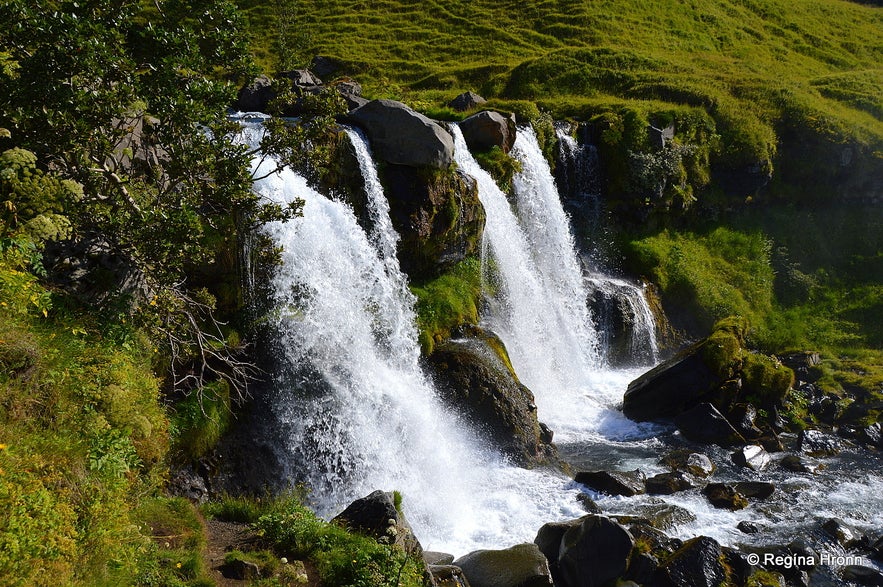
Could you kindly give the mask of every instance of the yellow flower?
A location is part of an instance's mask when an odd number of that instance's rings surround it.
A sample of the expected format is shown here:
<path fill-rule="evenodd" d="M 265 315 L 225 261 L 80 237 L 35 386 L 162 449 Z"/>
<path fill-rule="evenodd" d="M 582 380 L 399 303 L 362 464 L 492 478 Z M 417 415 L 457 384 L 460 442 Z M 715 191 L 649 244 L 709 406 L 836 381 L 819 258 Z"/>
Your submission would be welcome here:
<path fill-rule="evenodd" d="M 177 564 L 176 562 L 176 568 L 180 568 L 179 569 L 182 567 L 182 563 L 178 562 Z"/>
<path fill-rule="evenodd" d="M 8 445 L 4 443 L 0 443 L 0 450 L 6 450 L 8 447 Z"/>

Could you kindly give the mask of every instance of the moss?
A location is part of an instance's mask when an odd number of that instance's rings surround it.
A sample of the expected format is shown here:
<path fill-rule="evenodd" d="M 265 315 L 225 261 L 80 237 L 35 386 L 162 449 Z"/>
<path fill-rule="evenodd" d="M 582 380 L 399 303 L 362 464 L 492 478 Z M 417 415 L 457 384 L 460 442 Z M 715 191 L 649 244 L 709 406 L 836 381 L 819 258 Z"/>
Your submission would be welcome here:
<path fill-rule="evenodd" d="M 492 176 L 500 187 L 505 192 L 511 192 L 512 188 L 512 181 L 515 174 L 521 171 L 521 163 L 513 157 L 505 152 L 498 146 L 495 146 L 487 151 L 474 153 L 474 156 L 479 165 Z"/>
<path fill-rule="evenodd" d="M 761 570 L 756 570 L 747 578 L 745 585 L 747 587 L 781 587 L 785 585 L 784 578 L 778 573 Z"/>
<path fill-rule="evenodd" d="M 479 307 L 482 294 L 481 265 L 480 261 L 473 257 L 460 262 L 450 270 L 435 278 L 425 282 L 412 284 L 411 290 L 417 298 L 417 321 L 422 352 L 426 355 L 431 354 L 435 344 L 450 337 L 455 330 L 467 324 L 477 324 L 479 319 Z"/>
<path fill-rule="evenodd" d="M 176 431 L 173 449 L 188 459 L 199 459 L 211 451 L 229 427 L 231 414 L 230 395 L 229 385 L 223 379 L 207 384 L 203 392 L 194 392 L 175 405 L 175 414 L 173 421 Z"/>
<path fill-rule="evenodd" d="M 749 352 L 744 355 L 742 372 L 743 388 L 742 393 L 758 406 L 772 406 L 780 403 L 794 384 L 794 372 L 789 368 L 784 366 L 776 360 L 763 354 Z"/>
<path fill-rule="evenodd" d="M 732 378 L 741 366 L 742 352 L 742 344 L 738 337 L 725 330 L 716 330 L 710 335 L 702 346 L 701 352 L 704 362 L 713 373 L 723 380 Z"/>

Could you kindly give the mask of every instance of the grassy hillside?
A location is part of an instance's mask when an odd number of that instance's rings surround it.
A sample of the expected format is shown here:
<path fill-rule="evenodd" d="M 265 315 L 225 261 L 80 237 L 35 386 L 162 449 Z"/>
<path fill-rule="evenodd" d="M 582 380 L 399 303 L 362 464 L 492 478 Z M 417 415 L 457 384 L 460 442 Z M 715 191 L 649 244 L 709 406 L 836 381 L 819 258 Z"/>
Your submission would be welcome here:
<path fill-rule="evenodd" d="M 825 131 L 849 134 L 880 149 L 883 133 L 883 8 L 839 0 L 808 0 L 795 4 L 786 0 L 662 0 L 658 2 L 566 0 L 534 2 L 423 0 L 288 0 L 284 8 L 272 8 L 264 0 L 240 0 L 250 18 L 254 48 L 269 70 L 320 54 L 333 57 L 345 63 L 344 71 L 362 81 L 369 96 L 394 97 L 427 106 L 440 103 L 469 88 L 488 97 L 533 100 L 557 115 L 585 115 L 627 100 L 687 104 L 708 109 L 723 126 L 737 126 L 735 141 L 775 149 L 774 123 L 787 115 Z M 277 41 L 281 32 L 284 40 L 281 55 Z"/>

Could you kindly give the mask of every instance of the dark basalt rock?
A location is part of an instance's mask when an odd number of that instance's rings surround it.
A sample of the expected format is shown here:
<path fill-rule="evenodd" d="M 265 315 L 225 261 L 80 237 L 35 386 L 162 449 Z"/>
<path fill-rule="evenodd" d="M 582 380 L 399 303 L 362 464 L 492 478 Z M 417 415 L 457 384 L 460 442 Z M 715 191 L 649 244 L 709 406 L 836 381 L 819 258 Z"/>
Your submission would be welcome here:
<path fill-rule="evenodd" d="M 722 551 L 720 545 L 714 540 L 708 537 L 701 536 L 688 541 L 657 571 L 658 584 L 682 587 L 716 587 L 727 583 L 726 571 L 722 563 Z"/>
<path fill-rule="evenodd" d="M 734 463 L 742 467 L 748 468 L 754 471 L 761 471 L 766 469 L 771 462 L 771 458 L 767 452 L 760 446 L 756 445 L 748 445 L 732 453 L 731 457 Z"/>
<path fill-rule="evenodd" d="M 401 237 L 397 252 L 401 268 L 414 282 L 433 278 L 467 257 L 479 255 L 486 218 L 485 212 L 478 196 L 477 185 L 474 179 L 460 172 L 446 171 L 429 177 L 419 169 L 401 165 L 384 165 L 380 174 L 390 206 L 390 218 L 394 227 Z"/>
<path fill-rule="evenodd" d="M 668 454 L 660 460 L 660 464 L 668 466 L 675 471 L 686 473 L 695 477 L 706 478 L 712 475 L 715 470 L 715 466 L 708 456 L 704 454 L 695 452 L 685 449 L 676 449 Z"/>
<path fill-rule="evenodd" d="M 352 503 L 342 512 L 333 518 L 333 521 L 343 524 L 352 531 L 372 537 L 372 538 L 400 546 L 410 553 L 422 553 L 422 548 L 403 514 L 396 509 L 394 502 L 393 494 L 377 490 L 365 497 L 356 500 Z"/>
<path fill-rule="evenodd" d="M 503 550 L 477 550 L 454 561 L 454 566 L 459 567 L 468 580 L 471 587 L 548 587 L 554 585 L 546 558 L 535 544 L 525 543 Z"/>
<path fill-rule="evenodd" d="M 734 511 L 745 508 L 748 504 L 747 500 L 732 487 L 722 483 L 713 483 L 706 486 L 702 492 L 713 506 L 720 509 L 727 509 Z"/>
<path fill-rule="evenodd" d="M 432 551 L 424 551 L 422 554 L 422 558 L 425 564 L 430 565 L 449 565 L 453 562 L 455 557 L 451 554 L 442 552 Z"/>
<path fill-rule="evenodd" d="M 794 454 L 785 456 L 780 462 L 780 465 L 787 470 L 794 472 L 809 473 L 817 473 L 822 467 L 818 462 L 808 457 L 801 455 L 792 455 Z"/>
<path fill-rule="evenodd" d="M 759 532 L 760 528 L 756 524 L 746 521 L 741 521 L 736 526 L 739 531 L 746 534 L 755 534 Z"/>
<path fill-rule="evenodd" d="M 618 495 L 630 497 L 644 492 L 645 475 L 639 470 L 628 472 L 605 471 L 579 472 L 574 476 L 575 481 L 597 491 L 611 495 Z"/>
<path fill-rule="evenodd" d="M 883 573 L 871 567 L 860 565 L 848 565 L 841 570 L 841 576 L 844 580 L 867 586 L 879 587 L 883 587 Z"/>
<path fill-rule="evenodd" d="M 750 499 L 764 500 L 771 496 L 775 491 L 775 487 L 772 483 L 755 481 L 737 482 L 734 488 L 737 492 Z"/>
<path fill-rule="evenodd" d="M 272 86 L 272 81 L 267 75 L 259 75 L 239 90 L 233 109 L 244 112 L 266 112 L 269 102 L 276 97 L 276 93 Z"/>
<path fill-rule="evenodd" d="M 745 444 L 745 440 L 716 408 L 709 403 L 701 403 L 675 417 L 675 424 L 680 432 L 689 440 L 709 444 L 713 443 L 723 447 Z"/>
<path fill-rule="evenodd" d="M 674 472 L 670 473 L 662 473 L 646 479 L 645 484 L 647 494 L 662 494 L 667 495 L 693 488 L 695 486 L 690 478 L 685 474 L 681 472 Z"/>
<path fill-rule="evenodd" d="M 459 123 L 464 138 L 470 150 L 481 152 L 486 151 L 498 146 L 504 153 L 508 153 L 514 144 L 516 137 L 516 127 L 514 117 L 508 117 L 498 112 L 490 111 L 483 111 L 469 117 Z"/>
<path fill-rule="evenodd" d="M 581 504 L 583 508 L 587 513 L 594 514 L 598 514 L 602 513 L 600 506 L 585 493 L 581 493 L 576 496 L 576 500 Z"/>
<path fill-rule="evenodd" d="M 803 430 L 798 437 L 797 446 L 798 451 L 813 457 L 833 456 L 839 453 L 842 449 L 842 445 L 840 441 L 834 437 L 817 430 Z"/>
<path fill-rule="evenodd" d="M 351 111 L 348 116 L 349 121 L 365 129 L 376 158 L 386 163 L 421 168 L 447 169 L 453 160 L 453 139 L 449 133 L 438 124 L 401 103 L 390 100 L 374 100 Z"/>
<path fill-rule="evenodd" d="M 620 525 L 605 517 L 590 515 L 581 519 L 581 523 L 568 529 L 562 538 L 558 560 L 558 570 L 561 585 L 568 587 L 601 587 L 611 583 L 623 575 L 628 567 L 634 545 L 634 541 L 630 533 Z"/>
<path fill-rule="evenodd" d="M 464 111 L 471 110 L 487 102 L 488 101 L 476 93 L 468 91 L 459 95 L 449 102 L 448 106 L 458 111 Z"/>
<path fill-rule="evenodd" d="M 840 427 L 837 432 L 839 436 L 852 440 L 860 444 L 880 449 L 883 449 L 883 428 L 879 422 L 866 426 L 859 426 L 848 424 Z"/>
<path fill-rule="evenodd" d="M 344 68 L 344 64 L 340 61 L 334 58 L 328 56 L 316 55 L 311 61 L 309 68 L 312 71 L 318 76 L 325 79 L 331 79 L 341 72 Z"/>
<path fill-rule="evenodd" d="M 250 581 L 258 579 L 261 575 L 259 566 L 255 563 L 238 559 L 236 559 L 221 566 L 221 573 L 225 578 L 243 581 Z"/>
<path fill-rule="evenodd" d="M 658 560 L 650 554 L 644 553 L 638 553 L 632 555 L 626 574 L 623 579 L 642 585 L 649 584 L 652 580 L 658 568 Z M 619 587 L 623 587 L 623 583 L 618 583 Z"/>
<path fill-rule="evenodd" d="M 746 404 L 736 404 L 730 411 L 728 415 L 728 419 L 733 425 L 736 430 L 747 440 L 752 441 L 759 439 L 763 436 L 763 432 L 754 424 L 757 416 L 757 410 L 751 403 Z"/>
<path fill-rule="evenodd" d="M 834 518 L 832 518 L 825 521 L 821 526 L 823 531 L 832 538 L 842 545 L 845 545 L 857 539 L 856 533 L 841 520 Z"/>
<path fill-rule="evenodd" d="M 471 587 L 462 569 L 454 565 L 446 564 L 444 565 L 429 565 L 427 569 L 433 580 L 432 587 Z"/>
<path fill-rule="evenodd" d="M 636 515 L 641 517 L 637 520 L 629 520 L 622 516 L 609 516 L 630 528 L 635 524 L 641 524 L 648 523 L 653 527 L 663 532 L 672 530 L 675 526 L 686 524 L 695 521 L 696 517 L 691 511 L 676 505 L 666 503 L 661 500 L 636 505 L 631 511 Z"/>
<path fill-rule="evenodd" d="M 434 374 L 439 394 L 448 404 L 461 411 L 469 422 L 490 442 L 505 454 L 521 465 L 531 465 L 544 462 L 555 453 L 553 445 L 542 443 L 533 395 L 527 387 L 520 383 L 513 371 L 498 353 L 504 348 L 502 342 L 489 332 L 482 331 L 483 337 L 450 340 L 438 345 L 428 360 L 428 364 Z"/>

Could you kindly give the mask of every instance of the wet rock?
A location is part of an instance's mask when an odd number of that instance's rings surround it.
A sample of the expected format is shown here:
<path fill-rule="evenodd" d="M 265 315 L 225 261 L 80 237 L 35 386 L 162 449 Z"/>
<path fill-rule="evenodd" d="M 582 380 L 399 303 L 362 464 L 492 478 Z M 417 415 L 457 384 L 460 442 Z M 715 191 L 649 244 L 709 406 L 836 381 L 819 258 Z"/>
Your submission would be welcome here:
<path fill-rule="evenodd" d="M 818 462 L 805 456 L 792 454 L 786 456 L 780 461 L 780 465 L 787 470 L 794 472 L 807 473 L 817 473 L 822 467 Z"/>
<path fill-rule="evenodd" d="M 191 501 L 201 504 L 209 500 L 209 491 L 204 478 L 192 466 L 188 465 L 173 472 L 168 484 L 168 491 L 171 495 L 176 496 L 184 497 Z"/>
<path fill-rule="evenodd" d="M 822 524 L 822 528 L 825 533 L 842 545 L 844 545 L 853 541 L 857 538 L 856 533 L 842 521 L 836 518 L 832 518 L 827 520 Z"/>
<path fill-rule="evenodd" d="M 708 403 L 702 403 L 675 417 L 675 424 L 684 437 L 695 442 L 714 444 L 724 447 L 745 444 L 745 439 L 740 435 L 720 412 L 712 405 Z"/>
<path fill-rule="evenodd" d="M 872 425 L 866 426 L 847 425 L 841 426 L 838 430 L 838 435 L 864 445 L 877 448 L 883 448 L 883 428 L 878 421 Z"/>
<path fill-rule="evenodd" d="M 701 536 L 688 541 L 661 567 L 656 575 L 662 579 L 662 584 L 683 587 L 717 587 L 727 582 L 726 571 L 722 563 L 722 551 L 720 545 L 712 538 Z"/>
<path fill-rule="evenodd" d="M 477 550 L 458 559 L 453 564 L 461 569 L 472 587 L 546 587 L 554 585 L 546 558 L 535 544 L 525 543 L 502 550 Z"/>
<path fill-rule="evenodd" d="M 759 532 L 760 528 L 754 523 L 743 520 L 736 525 L 737 529 L 741 532 L 747 534 L 755 534 Z"/>
<path fill-rule="evenodd" d="M 449 102 L 448 106 L 458 111 L 465 111 L 474 109 L 488 101 L 476 93 L 468 91 L 459 95 Z"/>
<path fill-rule="evenodd" d="M 495 147 L 500 148 L 504 153 L 508 153 L 514 144 L 516 137 L 516 127 L 513 115 L 508 117 L 498 112 L 490 111 L 483 111 L 469 117 L 459 123 L 459 127 L 470 150 L 480 152 L 487 151 Z"/>
<path fill-rule="evenodd" d="M 580 518 L 563 522 L 553 522 L 544 524 L 540 529 L 535 537 L 534 542 L 542 553 L 547 558 L 552 576 L 556 584 L 560 584 L 560 576 L 558 570 L 558 559 L 560 552 L 561 545 L 564 534 L 570 529 L 581 524 L 584 518 Z"/>
<path fill-rule="evenodd" d="M 775 487 L 772 483 L 755 481 L 747 481 L 743 482 L 740 482 L 735 485 L 735 490 L 747 498 L 761 500 L 767 499 L 769 497 L 775 492 Z"/>
<path fill-rule="evenodd" d="M 669 531 L 675 527 L 695 521 L 696 517 L 692 512 L 682 507 L 659 500 L 659 503 L 647 503 L 638 505 L 633 508 L 634 513 L 639 516 L 646 519 L 653 527 L 664 532 Z"/>
<path fill-rule="evenodd" d="M 673 418 L 703 402 L 709 402 L 727 380 L 731 380 L 741 368 L 741 352 L 743 332 L 736 328 L 729 329 L 721 328 L 704 340 L 697 343 L 642 375 L 630 383 L 623 399 L 623 412 L 629 418 L 639 421 Z M 733 402 L 732 391 L 728 391 L 722 403 L 727 404 Z M 715 401 L 721 399 L 719 394 Z"/>
<path fill-rule="evenodd" d="M 876 540 L 870 549 L 870 555 L 872 559 L 883 562 L 883 537 Z"/>
<path fill-rule="evenodd" d="M 573 479 L 577 482 L 595 490 L 609 495 L 630 497 L 644 492 L 645 475 L 639 470 L 628 472 L 606 471 L 578 472 Z"/>
<path fill-rule="evenodd" d="M 545 443 L 549 444 L 553 442 L 554 433 L 544 422 L 539 422 L 540 434 L 540 440 Z"/>
<path fill-rule="evenodd" d="M 409 524 L 402 513 L 396 509 L 393 493 L 377 490 L 365 497 L 355 500 L 342 512 L 333 518 L 333 521 L 343 524 L 352 531 L 372 537 L 376 540 L 401 546 L 407 552 L 422 553 L 422 549 Z"/>
<path fill-rule="evenodd" d="M 841 442 L 836 438 L 817 430 L 804 430 L 799 433 L 796 449 L 800 452 L 815 457 L 832 456 L 838 454 L 842 448 Z"/>
<path fill-rule="evenodd" d="M 773 432 L 769 431 L 756 441 L 769 453 L 782 452 L 786 449 L 785 448 L 780 438 Z"/>
<path fill-rule="evenodd" d="M 463 572 L 458 566 L 448 564 L 442 565 L 428 565 L 427 570 L 433 579 L 433 587 L 470 587 L 468 580 Z"/>
<path fill-rule="evenodd" d="M 634 543 L 632 536 L 626 529 L 606 517 L 590 515 L 582 518 L 582 523 L 569 529 L 563 536 L 558 561 L 558 569 L 562 584 L 571 587 L 601 587 L 613 582 L 624 574 L 628 566 Z"/>
<path fill-rule="evenodd" d="M 650 583 L 658 567 L 658 562 L 656 558 L 650 554 L 646 553 L 638 553 L 632 555 L 628 568 L 624 577 L 624 579 L 643 585 Z M 622 587 L 623 583 L 617 583 L 618 587 Z"/>
<path fill-rule="evenodd" d="M 435 376 L 440 397 L 447 403 L 462 412 L 470 423 L 490 442 L 505 454 L 521 465 L 530 465 L 544 462 L 554 451 L 553 446 L 542 442 L 533 394 L 527 387 L 520 383 L 510 366 L 499 353 L 504 352 L 503 344 L 490 333 L 483 331 L 483 337 L 449 340 L 438 346 L 427 360 Z"/>
<path fill-rule="evenodd" d="M 857 583 L 857 584 L 878 587 L 883 587 L 883 573 L 873 568 L 861 565 L 848 565 L 841 570 L 841 575 L 844 580 Z"/>
<path fill-rule="evenodd" d="M 474 179 L 460 172 L 447 171 L 429 175 L 414 167 L 390 164 L 381 167 L 380 174 L 390 206 L 390 219 L 401 238 L 398 248 L 398 256 L 401 268 L 414 283 L 434 278 L 464 259 L 480 254 L 486 215 L 478 196 L 477 184 Z"/>
<path fill-rule="evenodd" d="M 762 575 L 756 572 L 749 576 L 747 584 L 756 585 L 762 587 L 788 587 L 785 577 L 779 573 L 773 573 L 766 571 Z"/>
<path fill-rule="evenodd" d="M 711 460 L 707 455 L 690 451 L 685 449 L 678 449 L 673 451 L 661 459 L 660 463 L 668 466 L 675 471 L 683 472 L 701 478 L 706 478 L 712 475 L 715 470 L 715 466 Z"/>
<path fill-rule="evenodd" d="M 751 563 L 747 554 L 741 552 L 728 547 L 721 547 L 725 567 L 729 569 L 728 577 L 730 580 L 730 584 L 741 585 L 746 585 L 749 577 L 755 569 Z"/>
<path fill-rule="evenodd" d="M 243 112 L 267 112 L 269 102 L 277 95 L 272 86 L 272 81 L 267 75 L 259 75 L 239 90 L 236 101 L 233 106 L 234 109 Z"/>
<path fill-rule="evenodd" d="M 424 551 L 422 554 L 422 558 L 425 564 L 430 565 L 449 565 L 454 561 L 454 556 L 448 553 L 433 551 Z"/>
<path fill-rule="evenodd" d="M 740 494 L 732 487 L 722 483 L 713 483 L 706 486 L 702 492 L 713 506 L 720 509 L 728 509 L 734 511 L 747 507 L 748 503 L 745 497 Z"/>
<path fill-rule="evenodd" d="M 453 139 L 449 133 L 436 123 L 399 102 L 388 100 L 374 100 L 348 113 L 348 117 L 351 122 L 365 129 L 376 158 L 386 163 L 421 168 L 447 169 L 453 160 Z"/>
<path fill-rule="evenodd" d="M 660 494 L 667 495 L 693 488 L 695 485 L 687 475 L 682 472 L 674 472 L 670 473 L 662 473 L 646 479 L 645 484 L 647 494 Z"/>
<path fill-rule="evenodd" d="M 730 411 L 728 415 L 728 419 L 739 434 L 749 441 L 757 440 L 763 436 L 763 432 L 756 426 L 755 422 L 757 415 L 757 410 L 751 403 L 745 404 L 736 404 Z"/>
<path fill-rule="evenodd" d="M 636 543 L 640 542 L 647 546 L 650 552 L 660 556 L 664 554 L 672 554 L 683 545 L 683 541 L 677 538 L 670 537 L 666 533 L 652 525 L 648 520 L 640 520 L 625 524 Z"/>
<path fill-rule="evenodd" d="M 754 471 L 762 471 L 766 469 L 771 462 L 771 458 L 767 452 L 760 446 L 756 445 L 748 445 L 732 453 L 731 457 L 734 463 L 742 467 L 748 468 Z"/>
<path fill-rule="evenodd" d="M 576 500 L 581 504 L 583 508 L 587 513 L 598 514 L 602 513 L 601 508 L 597 504 L 591 497 L 584 493 L 581 493 L 576 496 Z"/>

